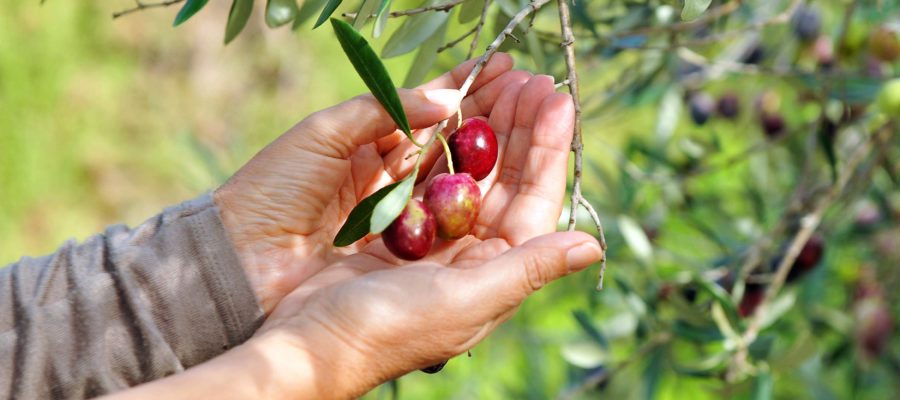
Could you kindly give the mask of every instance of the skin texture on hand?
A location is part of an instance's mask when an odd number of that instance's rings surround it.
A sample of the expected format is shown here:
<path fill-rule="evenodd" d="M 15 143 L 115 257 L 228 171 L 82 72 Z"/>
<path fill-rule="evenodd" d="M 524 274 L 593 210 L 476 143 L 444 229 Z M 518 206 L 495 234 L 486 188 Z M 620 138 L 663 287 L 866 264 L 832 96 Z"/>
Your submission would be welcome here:
<path fill-rule="evenodd" d="M 360 395 L 385 381 L 466 352 L 512 315 L 527 296 L 554 280 L 587 267 L 601 258 L 602 252 L 595 238 L 581 232 L 554 232 L 565 194 L 566 172 L 575 114 L 570 96 L 555 92 L 552 78 L 512 70 L 509 56 L 496 54 L 461 105 L 463 116 L 485 118 L 497 134 L 499 152 L 496 168 L 477 184 L 484 198 L 473 234 L 456 241 L 437 241 L 426 259 L 409 264 L 391 255 L 380 238 L 374 235 L 340 250 L 330 244 L 349 211 L 365 196 L 408 173 L 416 160 L 405 157 L 415 150 L 375 100 L 365 95 L 310 116 L 257 155 L 214 195 L 225 225 L 258 296 L 270 316 L 252 340 L 199 367 L 121 394 L 123 398 L 230 398 L 241 397 L 288 398 L 349 398 Z M 459 92 L 442 88 L 459 86 L 472 66 L 472 61 L 416 90 L 402 91 L 400 95 L 418 140 L 424 143 L 433 132 L 427 129 L 456 112 Z M 447 169 L 439 146 L 434 146 L 421 166 L 424 173 L 413 195 L 421 198 L 428 180 Z"/>
<path fill-rule="evenodd" d="M 337 258 L 357 252 L 364 243 L 337 250 L 330 244 L 348 214 L 359 201 L 389 182 L 400 179 L 410 171 L 416 159 L 405 159 L 416 148 L 399 130 L 378 102 L 370 95 L 363 95 L 309 116 L 260 152 L 214 194 L 214 200 L 221 210 L 222 219 L 249 279 L 264 309 L 268 313 L 282 297 Z M 418 140 L 424 142 L 433 132 L 432 126 L 456 113 L 460 105 L 460 94 L 455 88 L 462 84 L 474 64 L 474 59 L 414 90 L 400 90 L 400 97 Z M 496 97 L 511 83 L 521 80 L 524 73 L 511 73 L 512 60 L 508 55 L 498 54 L 487 64 L 461 106 L 464 116 L 487 116 Z M 441 152 L 438 145 L 426 154 L 423 167 L 426 172 Z"/>

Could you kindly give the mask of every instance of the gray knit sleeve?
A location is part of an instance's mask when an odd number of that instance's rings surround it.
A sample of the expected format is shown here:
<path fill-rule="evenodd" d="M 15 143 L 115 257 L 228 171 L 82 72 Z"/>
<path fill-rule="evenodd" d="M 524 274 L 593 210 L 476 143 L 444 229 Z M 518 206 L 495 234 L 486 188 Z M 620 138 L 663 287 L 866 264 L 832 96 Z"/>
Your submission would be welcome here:
<path fill-rule="evenodd" d="M 244 274 L 210 194 L 166 210 L 133 229 L 118 224 L 80 244 L 69 241 L 53 254 L 38 258 L 25 258 L 0 270 L 0 397 L 23 399 L 92 397 L 170 375 L 207 360 L 248 339 L 262 322 L 263 313 Z"/>

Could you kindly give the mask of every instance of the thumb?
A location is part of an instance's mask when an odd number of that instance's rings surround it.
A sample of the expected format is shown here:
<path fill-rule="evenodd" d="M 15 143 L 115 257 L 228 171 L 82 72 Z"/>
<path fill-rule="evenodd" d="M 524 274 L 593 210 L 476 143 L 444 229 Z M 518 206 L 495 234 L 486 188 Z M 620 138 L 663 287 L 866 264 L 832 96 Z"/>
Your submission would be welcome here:
<path fill-rule="evenodd" d="M 472 270 L 479 275 L 476 281 L 482 285 L 479 289 L 494 296 L 498 296 L 516 306 L 528 296 L 550 282 L 574 272 L 580 271 L 601 259 L 603 251 L 595 238 L 583 232 L 573 231 L 551 233 L 534 238 L 521 245 L 511 249 L 480 267 Z"/>
<path fill-rule="evenodd" d="M 337 105 L 313 114 L 302 122 L 297 144 L 314 152 L 332 157 L 346 159 L 360 146 L 372 142 L 397 130 L 397 125 L 381 104 L 370 94 L 359 96 Z M 461 91 L 454 89 L 400 89 L 398 93 L 405 113 L 412 129 L 419 129 L 432 126 L 454 114 L 460 105 L 462 98 Z"/>

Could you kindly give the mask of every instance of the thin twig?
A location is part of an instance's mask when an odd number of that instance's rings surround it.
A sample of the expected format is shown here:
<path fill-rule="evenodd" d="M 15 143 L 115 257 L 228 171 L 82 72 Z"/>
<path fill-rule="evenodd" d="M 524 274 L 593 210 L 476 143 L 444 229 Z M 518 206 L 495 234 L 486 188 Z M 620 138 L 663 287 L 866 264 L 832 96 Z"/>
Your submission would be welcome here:
<path fill-rule="evenodd" d="M 542 6 L 549 2 L 549 0 L 532 0 L 528 5 L 523 8 L 515 15 L 510 20 L 505 28 L 498 35 L 479 58 L 459 89 L 463 98 L 465 97 L 475 80 L 489 60 L 496 52 L 505 40 L 507 36 L 511 36 L 513 29 L 527 16 L 533 12 L 537 11 Z M 440 122 L 436 128 L 436 132 L 440 133 L 448 126 L 449 118 Z M 457 118 L 463 118 L 460 114 Z"/>
<path fill-rule="evenodd" d="M 388 16 L 394 18 L 404 16 L 409 16 L 423 13 L 431 11 L 440 11 L 447 12 L 456 6 L 468 0 L 452 0 L 446 3 L 404 10 L 395 11 L 388 14 Z M 358 13 L 342 13 L 341 16 L 349 18 L 355 18 Z M 374 14 L 369 17 L 375 17 Z"/>
<path fill-rule="evenodd" d="M 135 0 L 135 6 L 131 8 L 112 13 L 112 18 L 114 19 L 139 11 L 150 8 L 166 7 L 183 2 L 185 0 L 165 0 L 160 2 L 150 3 L 144 3 L 139 0 Z"/>
<path fill-rule="evenodd" d="M 754 342 L 762 327 L 761 325 L 772 301 L 783 286 L 794 262 L 805 244 L 807 243 L 821 222 L 823 215 L 837 198 L 843 193 L 845 188 L 854 176 L 857 168 L 869 155 L 872 150 L 881 148 L 894 132 L 892 125 L 887 123 L 867 141 L 858 147 L 851 155 L 837 180 L 814 208 L 801 219 L 801 226 L 791 241 L 787 251 L 779 263 L 761 303 L 755 310 L 746 329 L 741 337 L 732 367 L 738 369 L 730 371 L 729 376 L 733 378 L 747 362 L 749 344 Z"/>
<path fill-rule="evenodd" d="M 593 207 L 583 196 L 581 189 L 583 162 L 583 148 L 581 116 L 581 106 L 578 89 L 578 81 L 574 48 L 575 39 L 571 26 L 570 12 L 567 0 L 557 0 L 563 42 L 562 43 L 567 71 L 566 81 L 574 106 L 575 115 L 574 130 L 571 148 L 574 153 L 573 182 L 573 187 L 570 199 L 570 214 L 568 224 L 568 231 L 574 230 L 577 222 L 577 209 L 579 205 L 583 207 L 589 212 L 598 232 L 600 245 L 604 252 L 600 264 L 600 269 L 597 290 L 602 290 L 606 265 L 606 254 L 607 246 L 604 231 L 599 217 Z"/>
<path fill-rule="evenodd" d="M 527 16 L 549 2 L 549 0 L 533 0 L 512 17 L 504 29 L 498 35 L 487 48 L 485 52 L 479 59 L 461 87 L 460 90 L 464 96 L 468 93 L 468 89 L 470 88 L 474 81 L 485 65 L 500 47 L 507 37 L 512 37 L 512 33 L 515 27 Z"/>
<path fill-rule="evenodd" d="M 476 26 L 471 29 L 456 39 L 453 40 L 440 47 L 435 52 L 440 53 L 448 49 L 453 47 L 458 44 L 462 41 L 476 32 L 478 26 Z"/>
<path fill-rule="evenodd" d="M 471 59 L 473 55 L 478 44 L 478 41 L 487 17 L 488 10 L 492 0 L 484 0 L 484 4 L 478 21 L 475 27 L 475 31 L 474 36 L 470 44 L 466 59 Z"/>

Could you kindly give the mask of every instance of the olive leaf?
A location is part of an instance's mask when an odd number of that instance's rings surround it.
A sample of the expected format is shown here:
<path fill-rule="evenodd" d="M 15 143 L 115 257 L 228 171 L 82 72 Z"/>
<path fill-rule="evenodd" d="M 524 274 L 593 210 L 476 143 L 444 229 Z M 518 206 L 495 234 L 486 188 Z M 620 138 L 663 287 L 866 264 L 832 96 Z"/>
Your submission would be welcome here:
<path fill-rule="evenodd" d="M 342 48 L 359 75 L 375 97 L 382 105 L 397 125 L 412 141 L 413 139 L 410 126 L 395 86 L 383 64 L 364 38 L 350 25 L 343 21 L 332 18 L 331 22 Z"/>
<path fill-rule="evenodd" d="M 173 26 L 177 26 L 181 24 L 189 19 L 207 4 L 208 0 L 187 0 L 178 13 L 173 23 Z"/>
<path fill-rule="evenodd" d="M 253 6 L 253 0 L 233 0 L 226 25 L 224 43 L 228 44 L 243 30 L 247 23 L 252 12 Z"/>
<path fill-rule="evenodd" d="M 266 6 L 266 15 L 265 20 L 268 27 L 273 28 L 279 27 L 292 21 L 296 17 L 298 10 L 295 0 L 268 0 Z"/>
<path fill-rule="evenodd" d="M 375 21 L 373 25 L 373 38 L 379 38 L 383 32 L 386 27 L 389 16 L 389 11 L 392 1 L 393 0 L 383 0 L 376 14 Z"/>
<path fill-rule="evenodd" d="M 434 34 L 449 17 L 449 13 L 443 12 L 430 12 L 413 15 L 406 18 L 403 24 L 391 36 L 385 44 L 380 55 L 385 58 L 391 58 L 408 53 L 416 49 L 421 44 Z"/>
<path fill-rule="evenodd" d="M 460 10 L 458 14 L 458 23 L 466 23 L 474 20 L 480 16 L 486 0 L 470 0 L 463 2 L 460 6 Z"/>
<path fill-rule="evenodd" d="M 342 0 L 329 0 L 323 9 L 313 27 L 313 29 L 317 28 L 325 22 L 334 12 L 337 8 L 342 2 Z"/>
<path fill-rule="evenodd" d="M 403 87 L 410 88 L 420 84 L 426 77 L 429 71 L 434 64 L 438 54 L 437 49 L 443 44 L 448 24 L 445 21 L 437 31 L 421 45 L 403 83 Z"/>
<path fill-rule="evenodd" d="M 296 17 L 294 19 L 292 26 L 292 30 L 298 29 L 301 25 L 315 14 L 319 10 L 325 5 L 328 0 L 305 0 L 300 7 Z"/>
<path fill-rule="evenodd" d="M 381 233 L 393 222 L 406 206 L 411 197 L 418 171 L 417 167 L 382 199 L 378 203 L 373 210 L 370 221 L 370 229 L 371 233 Z"/>
<path fill-rule="evenodd" d="M 705 12 L 711 4 L 711 0 L 685 0 L 684 7 L 683 7 L 681 16 L 683 20 L 687 21 L 694 20 Z"/>
<path fill-rule="evenodd" d="M 371 15 L 383 4 L 383 0 L 364 0 L 357 11 L 355 18 L 354 18 L 352 26 L 357 30 L 361 29 L 368 20 Z"/>
<path fill-rule="evenodd" d="M 403 182 L 399 181 L 388 185 L 362 200 L 350 213 L 346 221 L 337 234 L 332 243 L 338 247 L 347 246 L 366 236 L 370 231 L 370 222 L 372 214 L 376 205 L 395 188 Z"/>

